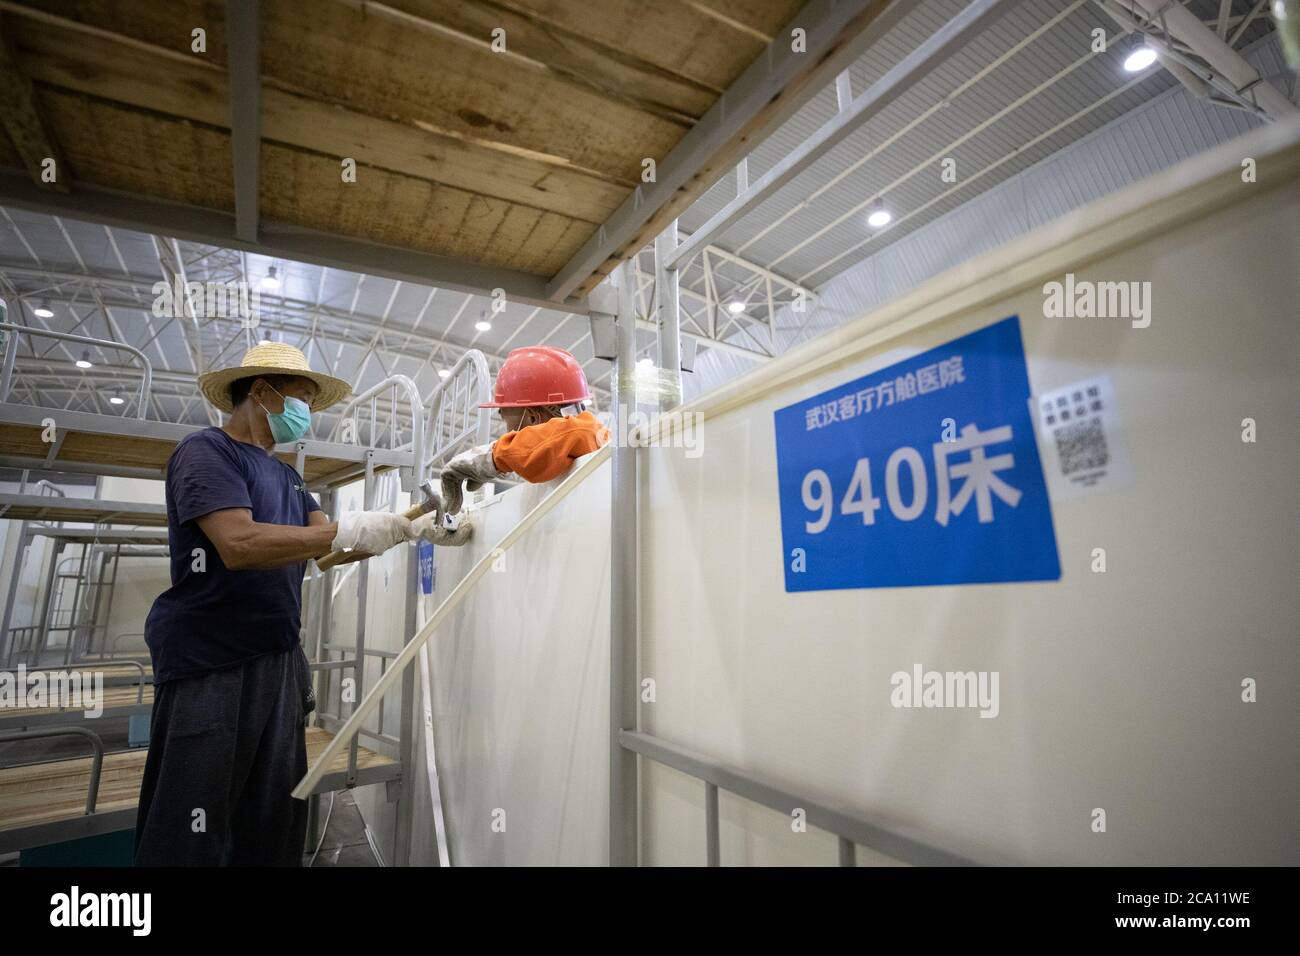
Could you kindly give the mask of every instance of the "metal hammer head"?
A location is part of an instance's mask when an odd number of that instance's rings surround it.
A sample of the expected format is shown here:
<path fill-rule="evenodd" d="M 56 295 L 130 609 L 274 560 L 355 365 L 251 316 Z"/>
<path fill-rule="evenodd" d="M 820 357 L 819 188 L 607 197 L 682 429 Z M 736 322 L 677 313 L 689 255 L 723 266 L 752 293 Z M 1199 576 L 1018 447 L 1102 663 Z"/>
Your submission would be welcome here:
<path fill-rule="evenodd" d="M 438 488 L 439 487 L 432 478 L 423 480 L 419 486 L 423 496 L 422 506 L 425 513 L 433 511 L 441 512 L 442 504 Z"/>

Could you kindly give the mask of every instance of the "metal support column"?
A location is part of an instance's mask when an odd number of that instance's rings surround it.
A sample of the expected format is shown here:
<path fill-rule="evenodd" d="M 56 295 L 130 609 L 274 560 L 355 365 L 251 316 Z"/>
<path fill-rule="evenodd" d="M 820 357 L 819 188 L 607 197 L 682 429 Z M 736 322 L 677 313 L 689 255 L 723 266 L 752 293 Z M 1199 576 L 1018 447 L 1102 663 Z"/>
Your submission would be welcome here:
<path fill-rule="evenodd" d="M 365 660 L 365 636 L 370 558 L 361 561 L 357 570 L 358 588 L 355 643 L 355 655 L 353 672 L 355 696 L 348 713 L 352 714 L 363 697 Z M 363 505 L 363 510 L 373 510 L 375 494 L 375 481 L 373 449 L 366 454 Z M 346 783 L 349 788 L 355 786 L 359 743 L 359 734 L 351 739 Z"/>
<path fill-rule="evenodd" d="M 661 397 L 660 411 L 666 411 L 680 404 L 682 397 L 679 268 L 667 268 L 668 261 L 678 246 L 678 225 L 675 219 L 671 224 L 655 241 L 655 276 L 659 311 L 658 322 L 659 364 L 665 377 Z"/>
<path fill-rule="evenodd" d="M 610 780 L 609 861 L 612 866 L 635 866 L 638 861 L 638 784 L 636 755 L 620 745 L 620 732 L 632 730 L 637 725 L 637 573 L 637 449 L 626 440 L 628 416 L 635 408 L 635 323 L 633 277 L 628 263 L 622 263 L 611 276 L 618 290 L 618 312 L 616 318 L 616 359 L 613 371 L 614 383 L 615 447 L 613 451 L 611 548 L 610 742 Z"/>
<path fill-rule="evenodd" d="M 719 791 L 715 784 L 705 782 L 706 829 L 706 862 L 708 867 L 720 867 L 719 808 Z"/>
<path fill-rule="evenodd" d="M 333 591 L 334 569 L 330 568 L 322 572 L 316 571 L 318 588 L 315 595 L 320 605 L 317 617 L 316 632 L 312 660 L 319 663 L 328 660 L 326 645 L 332 632 Z M 333 690 L 333 670 L 316 671 L 314 677 L 318 708 L 323 709 Z M 321 506 L 323 511 L 335 521 L 339 517 L 335 509 L 337 497 L 333 489 L 321 493 Z"/>
<path fill-rule="evenodd" d="M 842 836 L 838 837 L 839 859 L 839 865 L 842 867 L 856 867 L 856 845 L 850 840 Z"/>
<path fill-rule="evenodd" d="M 14 647 L 10 644 L 10 633 L 17 588 L 20 578 L 26 549 L 29 542 L 29 522 L 24 519 L 19 526 L 16 549 L 6 590 L 6 598 L 0 617 L 0 659 L 4 660 L 6 667 L 11 666 L 13 662 Z"/>
<path fill-rule="evenodd" d="M 89 579 L 93 564 L 92 545 L 82 542 L 80 555 L 78 559 L 78 569 L 73 594 L 72 606 L 69 613 L 64 652 L 64 663 L 67 667 L 72 663 L 77 636 L 79 613 L 81 609 L 83 590 L 89 587 Z M 60 597 L 63 591 L 60 586 Z"/>
<path fill-rule="evenodd" d="M 52 605 L 53 592 L 57 581 L 56 577 L 62 546 L 58 539 L 51 539 L 51 552 L 49 568 L 46 577 L 41 609 L 39 619 L 41 623 L 38 638 L 30 654 L 29 665 L 38 666 L 42 664 L 42 659 L 48 643 L 51 619 L 54 609 Z"/>
<path fill-rule="evenodd" d="M 406 667 L 403 673 L 398 738 L 400 742 L 398 758 L 402 765 L 399 802 L 396 811 L 395 842 L 393 862 L 398 867 L 409 866 L 413 825 L 415 767 L 418 748 L 413 727 L 415 688 L 415 674 L 412 667 Z M 411 543 L 402 547 L 406 563 L 404 641 L 409 640 L 417 633 L 417 606 L 419 601 L 420 573 L 417 544 Z"/>

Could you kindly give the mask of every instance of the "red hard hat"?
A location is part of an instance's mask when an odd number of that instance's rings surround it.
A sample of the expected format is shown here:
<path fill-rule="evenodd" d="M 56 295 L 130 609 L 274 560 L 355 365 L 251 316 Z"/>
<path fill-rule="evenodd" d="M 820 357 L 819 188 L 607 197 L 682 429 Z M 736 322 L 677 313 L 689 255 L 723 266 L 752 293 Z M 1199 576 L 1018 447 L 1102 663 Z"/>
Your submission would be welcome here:
<path fill-rule="evenodd" d="M 514 349 L 509 353 L 496 379 L 494 401 L 483 403 L 478 407 L 517 407 L 572 404 L 590 398 L 588 384 L 581 366 L 571 354 L 563 349 L 546 346 L 534 346 Z"/>

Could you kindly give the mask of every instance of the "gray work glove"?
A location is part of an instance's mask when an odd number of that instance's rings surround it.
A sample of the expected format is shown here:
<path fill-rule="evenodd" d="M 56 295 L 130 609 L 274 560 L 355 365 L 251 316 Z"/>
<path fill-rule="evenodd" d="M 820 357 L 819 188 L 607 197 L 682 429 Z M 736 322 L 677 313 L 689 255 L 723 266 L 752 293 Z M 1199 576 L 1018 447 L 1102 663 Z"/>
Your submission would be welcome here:
<path fill-rule="evenodd" d="M 414 536 L 410 521 L 401 514 L 373 511 L 353 511 L 341 513 L 338 520 L 338 529 L 331 550 L 357 550 L 373 555 L 377 555 L 402 542 L 412 540 Z"/>
<path fill-rule="evenodd" d="M 497 470 L 492 457 L 492 444 L 474 447 L 455 456 L 444 467 L 441 475 L 443 508 L 445 514 L 455 514 L 459 512 L 463 504 L 462 482 L 468 482 L 468 491 L 476 491 L 484 483 L 501 478 L 505 473 Z"/>
<path fill-rule="evenodd" d="M 456 529 L 449 528 L 442 522 L 440 514 L 429 513 L 411 523 L 416 537 L 440 546 L 458 547 L 467 544 L 472 536 L 473 530 L 473 523 L 468 517 L 460 522 Z"/>

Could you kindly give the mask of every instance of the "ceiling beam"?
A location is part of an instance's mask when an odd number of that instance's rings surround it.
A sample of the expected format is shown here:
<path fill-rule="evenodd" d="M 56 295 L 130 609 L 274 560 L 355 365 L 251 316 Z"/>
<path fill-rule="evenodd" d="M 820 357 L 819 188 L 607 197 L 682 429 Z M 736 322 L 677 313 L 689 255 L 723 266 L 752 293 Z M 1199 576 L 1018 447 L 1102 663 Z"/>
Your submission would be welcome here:
<path fill-rule="evenodd" d="M 259 229 L 259 189 L 261 132 L 260 89 L 260 36 L 258 0 L 226 0 L 226 37 L 231 125 L 231 146 L 235 204 L 235 235 L 243 241 L 256 243 Z"/>
<path fill-rule="evenodd" d="M 1158 25 L 1169 38 L 1181 42 L 1210 67 L 1212 83 L 1227 83 L 1227 95 L 1259 110 L 1263 117 L 1273 121 L 1285 119 L 1297 113 L 1296 106 L 1259 74 L 1242 56 L 1190 11 L 1177 4 L 1168 4 L 1160 0 L 1133 0 L 1134 14 L 1142 14 L 1146 19 L 1143 26 L 1146 31 Z"/>
<path fill-rule="evenodd" d="M 507 300 L 586 315 L 588 310 L 585 300 L 571 299 L 558 303 L 547 297 L 545 278 L 516 270 L 466 262 L 291 225 L 262 220 L 259 241 L 250 242 L 236 236 L 235 216 L 215 210 L 127 194 L 99 187 L 79 184 L 74 197 L 37 189 L 20 170 L 0 169 L 0 203 L 13 207 L 246 251 L 274 258 L 281 258 L 475 294 L 490 295 L 494 289 L 504 289 Z"/>
<path fill-rule="evenodd" d="M 0 114 L 0 120 L 26 166 L 31 182 L 41 190 L 53 191 L 65 194 L 69 192 L 70 171 L 57 145 L 45 126 L 37 109 L 33 85 L 29 77 L 20 70 L 10 34 L 5 28 L 4 20 L 0 17 L 0 103 L 4 104 Z M 49 182 L 43 179 L 44 163 L 49 160 L 54 162 L 54 180 Z"/>
<path fill-rule="evenodd" d="M 262 292 L 258 336 L 269 331 L 305 335 L 312 331 L 313 323 L 317 323 L 316 335 L 321 338 L 359 347 L 365 346 L 360 338 L 348 337 L 326 329 L 321 322 L 363 335 L 373 335 L 378 327 L 378 317 Z M 107 276 L 71 273 L 0 260 L 0 276 L 41 281 L 53 280 L 58 284 L 84 284 L 127 293 L 136 285 L 150 286 L 157 280 L 151 277 L 127 276 Z M 403 348 L 384 347 L 390 354 L 428 358 L 430 351 L 421 353 L 408 346 L 421 344 L 434 349 L 442 347 L 463 351 L 471 347 L 465 342 L 416 327 L 389 324 L 382 330 L 387 335 L 403 339 Z M 14 286 L 20 298 L 47 298 L 52 302 L 80 303 L 76 295 L 70 296 L 44 290 L 38 293 L 25 292 Z M 108 297 L 103 300 L 113 309 L 148 311 L 150 306 L 124 298 Z M 213 317 L 212 322 L 239 324 L 240 318 Z M 489 359 L 504 360 L 503 355 L 480 348 Z M 278 320 L 297 319 L 299 326 Z"/>
<path fill-rule="evenodd" d="M 654 182 L 640 184 L 546 286 L 546 295 L 556 303 L 576 293 L 586 294 L 620 262 L 636 254 L 745 154 L 794 114 L 901 19 L 914 4 L 896 0 L 810 0 L 699 121 L 657 165 Z M 804 30 L 805 45 L 796 52 L 791 33 L 796 29 Z"/>
<path fill-rule="evenodd" d="M 674 269 L 751 212 L 914 86 L 932 70 L 985 29 L 1011 6 L 1009 0 L 975 0 L 940 28 L 855 99 L 843 103 L 838 114 L 758 180 L 738 194 L 668 256 L 666 268 Z"/>

